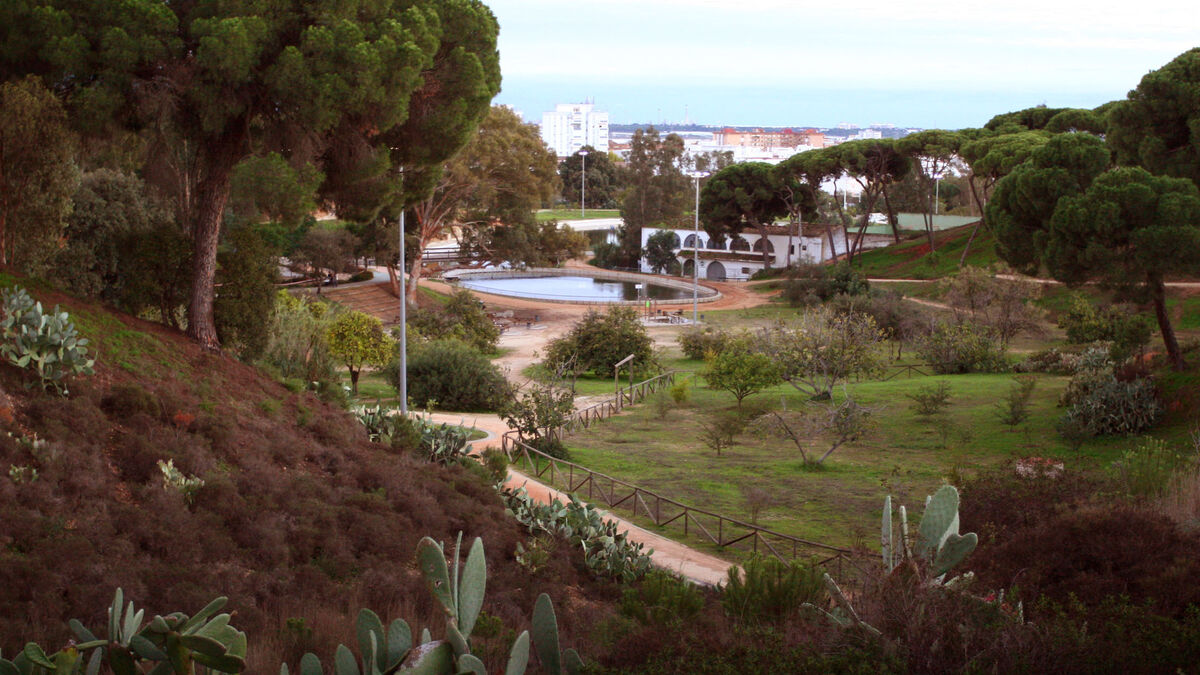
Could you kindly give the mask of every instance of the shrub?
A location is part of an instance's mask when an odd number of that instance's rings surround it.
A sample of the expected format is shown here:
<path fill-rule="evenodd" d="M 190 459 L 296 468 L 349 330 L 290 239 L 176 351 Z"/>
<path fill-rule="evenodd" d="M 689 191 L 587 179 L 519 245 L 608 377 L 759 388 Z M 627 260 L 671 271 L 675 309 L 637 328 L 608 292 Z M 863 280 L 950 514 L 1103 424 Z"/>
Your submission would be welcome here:
<path fill-rule="evenodd" d="M 120 420 L 126 420 L 139 413 L 155 418 L 160 416 L 161 410 L 157 399 L 148 391 L 136 383 L 116 385 L 101 399 L 101 408 L 108 414 Z"/>
<path fill-rule="evenodd" d="M 420 447 L 426 461 L 439 464 L 445 466 L 458 463 L 469 456 L 469 439 L 470 431 L 465 428 L 444 423 L 439 424 L 425 419 L 418 419 L 414 421 L 414 426 L 420 435 Z"/>
<path fill-rule="evenodd" d="M 921 385 L 916 392 L 905 394 L 913 403 L 911 409 L 916 415 L 926 418 L 941 414 L 948 405 L 951 397 L 951 388 L 948 382 L 942 380 L 934 384 Z"/>
<path fill-rule="evenodd" d="M 1060 425 L 1066 428 L 1077 428 L 1090 435 L 1129 434 L 1136 433 L 1155 425 L 1162 412 L 1162 407 L 1157 398 L 1154 383 L 1150 378 L 1121 381 L 1112 373 L 1113 363 L 1102 349 L 1090 349 L 1082 356 L 1078 372 L 1072 379 L 1063 395 L 1061 403 L 1069 406 Z"/>
<path fill-rule="evenodd" d="M 1115 361 L 1122 361 L 1143 348 L 1149 341 L 1152 329 L 1149 319 L 1128 308 L 1110 305 L 1097 309 L 1083 294 L 1075 293 L 1069 297 L 1067 310 L 1059 317 L 1058 325 L 1065 330 L 1068 341 L 1077 345 L 1101 341 L 1112 342 L 1110 354 Z"/>
<path fill-rule="evenodd" d="M 728 332 L 710 327 L 692 327 L 680 333 L 677 340 L 685 356 L 690 359 L 701 360 L 707 358 L 709 354 L 717 354 L 724 350 L 730 343 L 731 337 Z"/>
<path fill-rule="evenodd" d="M 269 246 L 258 233 L 246 226 L 227 233 L 227 240 L 218 255 L 218 266 L 216 282 L 221 290 L 214 299 L 213 310 L 215 326 L 223 346 L 236 352 L 241 358 L 251 361 L 262 355 L 269 341 L 268 332 L 275 305 L 275 284 L 278 280 L 278 253 Z"/>
<path fill-rule="evenodd" d="M 659 366 L 653 350 L 653 343 L 633 308 L 613 305 L 603 314 L 590 310 L 567 334 L 552 341 L 547 345 L 543 364 L 552 372 L 557 372 L 563 364 L 570 364 L 574 373 L 590 372 L 601 377 L 612 376 L 614 364 L 632 354 L 634 358 L 633 367 L 643 372 L 655 372 Z"/>
<path fill-rule="evenodd" d="M 497 410 L 509 398 L 511 390 L 500 370 L 480 352 L 457 339 L 445 339 L 414 346 L 408 356 L 407 367 L 409 397 L 420 404 L 435 400 L 441 409 L 466 411 Z M 386 375 L 389 382 L 398 387 L 398 366 L 393 366 Z"/>
<path fill-rule="evenodd" d="M 881 357 L 878 346 L 886 336 L 869 315 L 860 312 L 840 313 L 823 307 L 805 313 L 793 323 L 780 322 L 755 332 L 753 348 L 769 357 L 780 378 L 798 390 L 818 399 L 829 399 L 836 384 L 855 376 L 871 375 L 879 370 Z"/>
<path fill-rule="evenodd" d="M 50 313 L 43 312 L 41 303 L 34 300 L 25 289 L 18 286 L 2 291 L 4 317 L 0 324 L 0 353 L 14 366 L 35 371 L 43 389 L 52 388 L 62 396 L 68 393 L 65 380 L 69 376 L 93 374 L 94 359 L 87 358 L 87 339 L 78 337 L 77 331 L 67 312 L 62 312 L 57 304 Z"/>
<path fill-rule="evenodd" d="M 766 354 L 750 351 L 748 345 L 744 344 L 735 348 L 730 348 L 714 355 L 708 360 L 706 369 L 703 374 L 709 387 L 727 391 L 734 395 L 739 409 L 746 397 L 779 383 L 781 379 L 776 361 Z"/>
<path fill-rule="evenodd" d="M 1033 392 L 1036 387 L 1037 381 L 1033 376 L 1023 375 L 1015 378 L 1005 396 L 995 403 L 995 414 L 1001 423 L 1013 429 L 1027 420 L 1030 415 L 1029 407 Z"/>
<path fill-rule="evenodd" d="M 1161 439 L 1149 438 L 1134 448 L 1126 451 L 1118 461 L 1114 462 L 1113 469 L 1119 484 L 1128 494 L 1137 497 L 1155 498 L 1162 497 L 1170 486 L 1173 475 L 1189 466 L 1193 461 Z"/>
<path fill-rule="evenodd" d="M 724 411 L 718 411 L 700 423 L 701 430 L 700 439 L 720 457 L 722 450 L 731 447 L 734 443 L 735 437 L 743 431 L 746 425 L 746 421 L 742 415 Z"/>
<path fill-rule="evenodd" d="M 783 287 L 783 297 L 792 306 L 809 306 L 827 301 L 841 294 L 852 296 L 865 295 L 869 292 L 869 285 L 866 279 L 847 263 L 843 262 L 831 267 L 817 264 L 807 264 L 795 266 L 789 270 L 789 277 Z"/>
<path fill-rule="evenodd" d="M 740 622 L 755 623 L 780 621 L 800 611 L 802 604 L 809 603 L 820 606 L 824 601 L 825 593 L 821 570 L 817 565 L 795 561 L 788 563 L 772 557 L 753 556 L 741 568 L 731 567 L 728 573 L 728 579 L 723 588 L 721 603 L 726 614 Z"/>
<path fill-rule="evenodd" d="M 1059 375 L 1067 375 L 1074 374 L 1078 367 L 1080 358 L 1079 354 L 1063 351 L 1053 347 L 1048 349 L 1039 351 L 1031 354 L 1022 361 L 1013 366 L 1014 372 L 1029 373 L 1043 373 Z"/>
<path fill-rule="evenodd" d="M 971 323 L 952 324 L 940 323 L 928 334 L 917 341 L 916 352 L 939 374 L 950 374 L 980 372 L 1004 372 L 1009 368 L 1005 355 L 1005 346 L 989 330 Z"/>
<path fill-rule="evenodd" d="M 351 389 L 353 394 L 357 395 L 359 377 L 363 369 L 372 366 L 379 367 L 387 364 L 395 349 L 395 343 L 383 332 L 382 323 L 378 318 L 356 310 L 352 310 L 337 315 L 328 327 L 326 336 L 331 357 L 343 363 L 348 369 L 351 379 Z"/>
<path fill-rule="evenodd" d="M 487 354 L 496 353 L 500 331 L 485 311 L 484 304 L 474 297 L 469 291 L 457 289 L 440 309 L 420 309 L 409 313 L 407 321 L 409 330 L 414 328 L 422 335 L 444 338 L 456 338 Z"/>
<path fill-rule="evenodd" d="M 690 397 L 690 388 L 688 382 L 684 381 L 679 381 L 672 385 L 669 391 L 672 398 L 677 405 L 683 405 L 687 403 Z"/>
<path fill-rule="evenodd" d="M 655 569 L 649 572 L 636 587 L 627 589 L 623 592 L 620 605 L 622 614 L 644 624 L 663 625 L 678 625 L 698 614 L 704 608 L 704 596 L 695 585 L 675 574 L 665 570 Z"/>

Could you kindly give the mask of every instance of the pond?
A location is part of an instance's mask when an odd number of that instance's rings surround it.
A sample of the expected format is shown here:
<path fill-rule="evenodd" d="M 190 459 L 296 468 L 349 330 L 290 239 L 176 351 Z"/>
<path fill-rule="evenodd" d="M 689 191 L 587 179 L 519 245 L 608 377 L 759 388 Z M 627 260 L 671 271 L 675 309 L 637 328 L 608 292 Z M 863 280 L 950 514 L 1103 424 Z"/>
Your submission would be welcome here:
<path fill-rule="evenodd" d="M 465 288 L 498 295 L 564 301 L 609 302 L 630 301 L 645 299 L 663 301 L 691 299 L 693 289 L 673 286 L 596 278 L 580 275 L 576 276 L 559 276 L 472 278 L 466 275 L 460 279 L 459 285 Z M 700 293 L 702 297 L 712 295 L 712 291 L 701 286 Z"/>

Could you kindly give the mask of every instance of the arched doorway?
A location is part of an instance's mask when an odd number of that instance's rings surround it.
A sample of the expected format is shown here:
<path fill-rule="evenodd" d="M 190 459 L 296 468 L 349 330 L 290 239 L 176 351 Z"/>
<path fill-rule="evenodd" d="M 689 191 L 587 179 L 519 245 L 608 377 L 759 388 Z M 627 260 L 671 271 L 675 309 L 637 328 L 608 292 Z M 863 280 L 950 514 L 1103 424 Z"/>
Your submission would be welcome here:
<path fill-rule="evenodd" d="M 767 253 L 772 254 L 775 252 L 774 246 L 769 239 L 760 237 L 755 243 L 753 249 L 756 252 L 762 252 L 763 250 L 764 242 L 767 249 Z"/>
<path fill-rule="evenodd" d="M 683 276 L 688 277 L 693 276 L 694 261 L 690 257 L 684 261 L 683 266 Z"/>
<path fill-rule="evenodd" d="M 747 240 L 739 235 L 732 238 L 730 249 L 732 251 L 750 251 L 750 245 Z"/>
<path fill-rule="evenodd" d="M 695 246 L 698 239 L 695 234 L 690 234 L 684 241 L 683 248 L 702 248 L 704 247 L 702 239 L 699 247 Z"/>
<path fill-rule="evenodd" d="M 719 261 L 713 261 L 708 266 L 706 272 L 706 279 L 714 281 L 724 281 L 727 279 L 725 267 Z"/>

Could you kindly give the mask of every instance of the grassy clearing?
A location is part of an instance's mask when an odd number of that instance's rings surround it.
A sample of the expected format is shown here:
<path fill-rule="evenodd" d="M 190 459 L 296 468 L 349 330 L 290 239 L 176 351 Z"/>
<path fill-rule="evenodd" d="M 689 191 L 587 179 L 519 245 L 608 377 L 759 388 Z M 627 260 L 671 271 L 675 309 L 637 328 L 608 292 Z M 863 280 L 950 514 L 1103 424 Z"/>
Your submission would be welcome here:
<path fill-rule="evenodd" d="M 868 277 L 929 279 L 938 278 L 952 274 L 958 269 L 960 257 L 973 229 L 973 225 L 943 231 L 935 234 L 936 254 L 931 257 L 927 239 L 923 236 L 884 248 L 867 251 L 856 258 L 855 268 Z M 992 234 L 981 230 L 973 242 L 965 264 L 979 266 L 988 266 L 998 261 Z"/>
<path fill-rule="evenodd" d="M 585 220 L 609 218 L 620 218 L 620 213 L 619 209 L 588 209 L 582 219 L 580 208 L 566 209 L 545 209 L 537 211 L 536 218 L 538 222 L 544 222 L 552 220 Z"/>
<path fill-rule="evenodd" d="M 1075 455 L 1053 430 L 1062 410 L 1055 405 L 1069 378 L 1040 375 L 1029 422 L 1012 432 L 997 420 L 994 402 L 1009 387 L 1010 375 L 960 375 L 859 383 L 850 388 L 861 403 L 877 408 L 878 429 L 866 440 L 839 448 L 820 470 L 805 466 L 790 441 L 743 432 L 734 446 L 719 457 L 700 440 L 701 421 L 712 412 L 734 408 L 731 395 L 694 386 L 689 404 L 670 407 L 665 417 L 653 403 L 641 405 L 566 440 L 574 461 L 597 471 L 629 481 L 689 504 L 750 521 L 745 488 L 752 485 L 766 491 L 772 503 L 759 514 L 759 524 L 782 532 L 839 545 L 855 544 L 871 531 L 884 496 L 890 493 L 909 504 L 916 504 L 948 477 L 971 473 L 981 467 L 1028 455 L 1046 456 L 1097 469 L 1105 467 L 1137 439 L 1104 439 L 1087 444 Z M 943 378 L 952 386 L 952 407 L 943 417 L 922 421 L 911 412 L 906 394 Z M 808 404 L 805 397 L 785 384 L 747 400 L 795 409 Z M 808 448 L 822 451 L 822 439 L 813 439 Z"/>

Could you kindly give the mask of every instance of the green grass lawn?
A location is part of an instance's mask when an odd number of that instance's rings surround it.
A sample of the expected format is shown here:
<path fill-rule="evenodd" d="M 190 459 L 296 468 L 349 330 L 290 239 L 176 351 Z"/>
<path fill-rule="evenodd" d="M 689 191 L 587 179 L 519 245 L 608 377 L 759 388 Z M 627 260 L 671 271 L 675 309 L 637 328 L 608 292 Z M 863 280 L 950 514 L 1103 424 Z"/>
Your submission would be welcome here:
<path fill-rule="evenodd" d="M 900 244 L 864 252 L 855 259 L 855 268 L 868 277 L 931 279 L 946 276 L 957 271 L 961 255 L 974 227 L 971 225 L 935 233 L 936 255 L 931 257 L 927 239 L 923 236 L 905 241 Z M 990 232 L 980 231 L 972 244 L 965 264 L 979 266 L 988 266 L 998 261 L 994 239 Z"/>
<path fill-rule="evenodd" d="M 552 220 L 575 220 L 588 219 L 615 218 L 621 217 L 619 209 L 587 209 L 583 218 L 581 218 L 581 212 L 579 208 L 567 209 L 544 209 L 537 211 L 536 218 L 538 222 L 544 222 Z"/>
<path fill-rule="evenodd" d="M 1025 455 L 1045 456 L 1096 469 L 1106 466 L 1137 439 L 1119 438 L 1090 442 L 1076 455 L 1058 437 L 1053 428 L 1062 411 L 1055 403 L 1067 383 L 1067 377 L 1039 376 L 1030 422 L 1013 432 L 997 420 L 994 403 L 1009 387 L 1010 375 L 961 375 L 938 377 L 921 377 L 855 384 L 850 390 L 862 404 L 877 408 L 877 428 L 866 440 L 840 447 L 819 471 L 805 467 L 792 442 L 747 431 L 739 436 L 736 445 L 718 456 L 700 440 L 701 421 L 714 411 L 735 407 L 731 394 L 692 386 L 689 404 L 669 407 L 665 414 L 653 403 L 643 404 L 567 439 L 573 462 L 642 486 L 687 504 L 750 521 L 745 489 L 752 486 L 764 489 L 772 503 L 759 514 L 759 525 L 782 532 L 841 546 L 870 540 L 884 496 L 889 493 L 914 508 L 947 478 L 972 473 L 980 468 Z M 952 386 L 952 405 L 947 415 L 922 421 L 911 412 L 906 394 L 943 378 Z M 785 384 L 747 399 L 795 410 L 807 404 L 806 397 Z M 808 447 L 823 453 L 822 439 L 812 439 Z"/>

